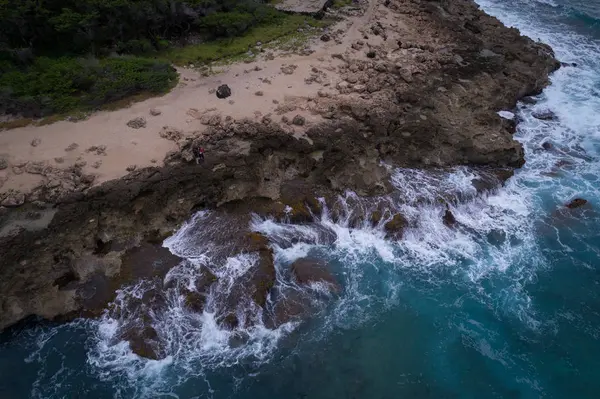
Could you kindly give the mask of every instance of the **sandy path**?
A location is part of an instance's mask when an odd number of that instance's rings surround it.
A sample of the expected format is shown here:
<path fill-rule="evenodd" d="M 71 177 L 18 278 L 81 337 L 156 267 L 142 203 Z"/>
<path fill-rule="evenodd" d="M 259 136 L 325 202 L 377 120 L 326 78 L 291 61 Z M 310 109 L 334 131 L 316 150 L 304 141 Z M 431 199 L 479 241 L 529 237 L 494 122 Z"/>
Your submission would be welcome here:
<path fill-rule="evenodd" d="M 0 157 L 8 161 L 9 167 L 0 171 L 0 193 L 11 189 L 27 192 L 43 182 L 44 177 L 38 174 L 20 173 L 19 166 L 29 162 L 40 162 L 56 168 L 66 168 L 76 164 L 83 165 L 83 173 L 96 175 L 95 185 L 128 174 L 127 168 L 133 165 L 144 167 L 161 163 L 166 153 L 177 148 L 175 143 L 160 137 L 159 132 L 166 126 L 186 132 L 202 132 L 207 128 L 202 119 L 208 109 L 210 115 L 230 116 L 234 118 L 261 118 L 267 114 L 277 122 L 283 115 L 291 119 L 298 114 L 304 116 L 308 125 L 319 121 L 321 117 L 310 112 L 309 102 L 316 97 L 337 94 L 336 85 L 341 80 L 336 68 L 343 62 L 331 55 L 346 52 L 353 42 L 362 38 L 364 29 L 373 19 L 378 6 L 378 0 L 370 0 L 363 5 L 364 12 L 347 18 L 329 29 L 333 40 L 325 42 L 315 38 L 309 44 L 314 53 L 307 55 L 276 55 L 275 59 L 260 59 L 250 64 L 244 63 L 233 64 L 218 74 L 204 78 L 192 69 L 180 69 L 180 84 L 167 95 L 137 103 L 128 108 L 115 111 L 94 113 L 89 119 L 75 123 L 65 121 L 46 126 L 32 126 L 0 132 Z M 221 84 L 228 84 L 233 93 L 228 99 L 218 99 L 213 91 Z M 127 126 L 127 122 L 139 116 L 147 121 L 146 128 L 134 129 Z M 380 45 L 384 42 L 380 36 L 370 35 L 367 44 Z M 105 153 L 85 151 L 94 146 L 106 146 Z M 280 109 L 287 104 L 295 104 L 297 108 L 285 114 Z M 160 110 L 160 115 L 150 116 L 150 109 Z M 314 81 L 304 81 L 311 76 Z M 290 126 L 289 130 L 293 132 L 295 128 Z"/>

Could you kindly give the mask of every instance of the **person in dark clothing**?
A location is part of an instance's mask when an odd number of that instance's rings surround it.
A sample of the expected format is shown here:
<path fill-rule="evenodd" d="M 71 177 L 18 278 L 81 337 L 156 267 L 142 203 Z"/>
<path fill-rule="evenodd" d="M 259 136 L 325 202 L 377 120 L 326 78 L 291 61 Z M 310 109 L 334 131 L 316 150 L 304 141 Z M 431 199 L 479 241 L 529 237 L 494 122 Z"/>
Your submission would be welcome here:
<path fill-rule="evenodd" d="M 197 147 L 193 150 L 196 161 L 196 163 L 199 164 L 204 161 L 204 148 L 202 147 Z"/>

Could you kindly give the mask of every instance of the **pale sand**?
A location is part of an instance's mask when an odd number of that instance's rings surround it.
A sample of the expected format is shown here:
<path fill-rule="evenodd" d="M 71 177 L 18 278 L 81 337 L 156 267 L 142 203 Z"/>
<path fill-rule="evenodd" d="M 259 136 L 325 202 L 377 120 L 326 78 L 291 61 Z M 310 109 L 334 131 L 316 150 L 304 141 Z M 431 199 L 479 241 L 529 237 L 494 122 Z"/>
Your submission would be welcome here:
<path fill-rule="evenodd" d="M 292 133 L 322 119 L 317 114 L 310 112 L 309 99 L 318 98 L 318 91 L 337 94 L 336 84 L 341 81 L 336 67 L 343 61 L 330 57 L 334 54 L 346 52 L 352 43 L 363 36 L 362 32 L 374 17 L 377 1 L 371 0 L 362 15 L 349 17 L 329 29 L 331 33 L 341 29 L 345 33 L 327 42 L 321 41 L 318 36 L 308 44 L 314 53 L 305 57 L 297 54 L 285 55 L 277 54 L 274 60 L 260 59 L 250 64 L 241 63 L 228 66 L 220 73 L 204 78 L 195 70 L 179 68 L 180 84 L 167 95 L 137 103 L 128 108 L 115 111 L 95 113 L 87 120 L 74 123 L 65 121 L 46 126 L 32 126 L 0 132 L 0 158 L 5 158 L 11 166 L 31 161 L 42 161 L 54 167 L 68 167 L 82 161 L 87 163 L 83 168 L 83 173 L 96 175 L 95 185 L 128 174 L 127 167 L 135 164 L 138 168 L 161 164 L 166 153 L 177 148 L 176 144 L 159 136 L 161 129 L 166 126 L 188 132 L 203 132 L 206 128 L 199 119 L 208 109 L 215 109 L 210 113 L 237 119 L 246 117 L 260 120 L 262 116 L 270 114 L 274 121 L 279 121 L 282 115 L 274 112 L 279 105 L 290 103 L 298 105 L 297 109 L 286 114 L 290 119 L 299 114 L 306 118 L 306 125 L 302 127 L 288 127 Z M 42 176 L 25 173 L 15 175 L 10 167 L 0 172 L 0 180 L 4 181 L 0 193 L 12 189 L 28 192 L 44 181 Z M 217 88 L 221 84 L 228 84 L 233 94 L 227 99 L 219 99 L 209 90 Z M 146 118 L 147 124 L 146 128 L 134 129 L 127 126 L 127 121 L 139 117 Z M 322 83 L 305 84 L 305 78 L 311 77 L 312 68 L 318 68 Z M 106 155 L 85 152 L 88 147 L 106 145 Z M 283 74 L 280 67 L 293 64 L 297 66 L 293 74 Z M 382 45 L 382 37 L 371 35 L 368 41 L 369 45 Z M 158 109 L 162 113 L 157 116 L 150 116 L 150 109 Z M 64 150 L 74 142 L 79 146 L 70 152 Z M 35 139 L 40 139 L 41 143 L 35 147 L 30 144 Z M 364 58 L 364 52 L 359 53 L 353 58 Z M 63 158 L 65 163 L 57 163 L 54 158 Z M 96 169 L 92 165 L 101 160 L 101 165 Z M 263 91 L 263 96 L 254 95 L 258 91 Z M 263 82 L 264 78 L 270 79 L 271 84 Z"/>

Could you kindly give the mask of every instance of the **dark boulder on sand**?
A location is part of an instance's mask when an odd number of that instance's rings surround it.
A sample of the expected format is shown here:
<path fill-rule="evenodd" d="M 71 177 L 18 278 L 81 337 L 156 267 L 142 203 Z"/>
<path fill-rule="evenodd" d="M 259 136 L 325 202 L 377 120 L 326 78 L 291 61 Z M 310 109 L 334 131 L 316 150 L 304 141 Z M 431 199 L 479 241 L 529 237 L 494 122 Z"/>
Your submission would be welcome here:
<path fill-rule="evenodd" d="M 219 86 L 216 92 L 216 96 L 220 99 L 223 99 L 228 97 L 231 96 L 232 92 L 229 86 L 225 84 Z"/>

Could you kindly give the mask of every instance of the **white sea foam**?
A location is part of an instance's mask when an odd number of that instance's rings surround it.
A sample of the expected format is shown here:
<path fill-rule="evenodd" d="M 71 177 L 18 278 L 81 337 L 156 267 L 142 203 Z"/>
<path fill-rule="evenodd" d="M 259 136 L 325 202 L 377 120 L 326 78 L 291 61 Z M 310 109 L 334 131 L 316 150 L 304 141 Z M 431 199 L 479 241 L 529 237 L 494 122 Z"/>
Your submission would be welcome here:
<path fill-rule="evenodd" d="M 503 110 L 498 112 L 498 115 L 504 119 L 513 120 L 515 119 L 515 114 L 512 112 Z"/>

